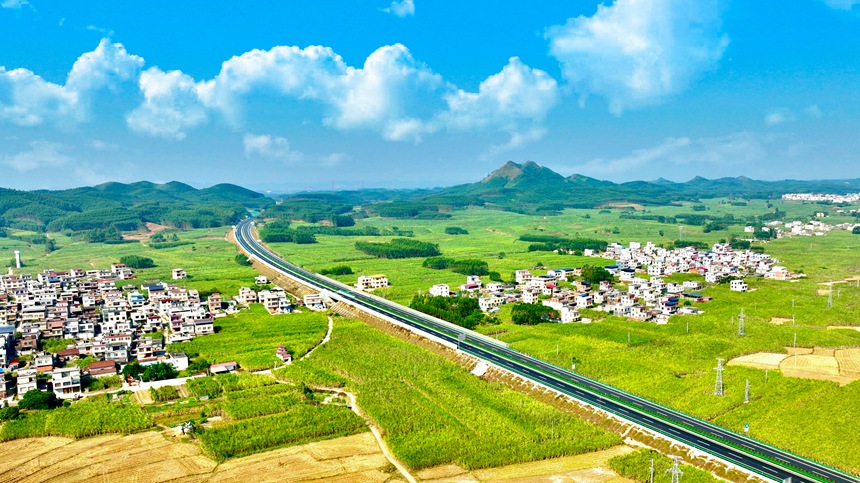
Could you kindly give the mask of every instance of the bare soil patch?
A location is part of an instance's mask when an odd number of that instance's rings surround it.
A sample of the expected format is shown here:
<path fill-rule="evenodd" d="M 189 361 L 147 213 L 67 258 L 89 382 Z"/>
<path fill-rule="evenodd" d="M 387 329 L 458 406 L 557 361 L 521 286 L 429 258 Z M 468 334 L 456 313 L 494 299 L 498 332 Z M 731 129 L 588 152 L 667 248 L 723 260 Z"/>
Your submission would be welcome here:
<path fill-rule="evenodd" d="M 839 365 L 840 373 L 844 375 L 849 375 L 852 373 L 857 374 L 857 377 L 860 378 L 860 348 L 852 348 L 835 351 L 835 357 Z"/>
<path fill-rule="evenodd" d="M 768 370 L 774 370 L 779 369 L 781 362 L 788 356 L 785 354 L 762 352 L 743 356 L 733 359 L 727 362 L 727 365 L 732 365 L 749 367 Z"/>
<path fill-rule="evenodd" d="M 141 231 L 136 234 L 125 234 L 121 237 L 126 240 L 132 240 L 143 241 L 148 239 L 152 235 L 159 232 L 171 228 L 167 226 L 149 222 L 145 224 L 146 231 Z"/>
<path fill-rule="evenodd" d="M 777 325 L 782 325 L 793 320 L 790 318 L 776 317 L 772 317 L 770 321 L 770 323 Z"/>

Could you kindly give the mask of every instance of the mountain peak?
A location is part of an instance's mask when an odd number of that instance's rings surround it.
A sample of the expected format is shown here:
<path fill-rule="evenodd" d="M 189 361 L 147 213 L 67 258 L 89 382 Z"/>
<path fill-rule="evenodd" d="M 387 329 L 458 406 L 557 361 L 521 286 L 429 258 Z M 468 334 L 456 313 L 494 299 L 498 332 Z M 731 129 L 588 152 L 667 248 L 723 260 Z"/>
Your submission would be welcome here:
<path fill-rule="evenodd" d="M 496 179 L 503 179 L 509 181 L 511 181 L 519 177 L 523 174 L 523 169 L 524 167 L 512 161 L 508 161 L 499 168 L 495 170 L 482 180 L 482 183 L 486 183 Z"/>

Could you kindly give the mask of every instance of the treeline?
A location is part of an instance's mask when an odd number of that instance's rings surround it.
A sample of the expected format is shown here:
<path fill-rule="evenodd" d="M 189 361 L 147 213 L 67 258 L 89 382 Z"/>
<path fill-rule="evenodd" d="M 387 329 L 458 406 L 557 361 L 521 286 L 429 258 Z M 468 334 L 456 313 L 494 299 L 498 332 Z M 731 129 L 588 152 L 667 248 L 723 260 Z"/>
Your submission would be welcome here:
<path fill-rule="evenodd" d="M 345 215 L 353 210 L 353 206 L 340 196 L 324 194 L 302 194 L 292 196 L 283 200 L 278 204 L 265 210 L 265 216 L 271 217 L 286 221 L 299 220 L 311 223 L 317 223 L 328 219 L 335 226 L 354 226 L 354 218 Z"/>
<path fill-rule="evenodd" d="M 483 323 L 487 323 L 492 321 L 492 319 L 487 318 L 480 309 L 479 303 L 477 299 L 466 297 L 439 297 L 427 295 L 415 295 L 410 303 L 410 307 L 424 313 L 447 321 L 468 329 L 472 329 Z"/>
<path fill-rule="evenodd" d="M 487 262 L 479 259 L 468 259 L 458 260 L 446 257 L 437 256 L 425 259 L 421 266 L 428 268 L 438 270 L 448 269 L 454 272 L 466 275 L 475 275 L 482 276 L 490 274 L 489 267 Z"/>
<path fill-rule="evenodd" d="M 399 201 L 395 202 L 381 203 L 364 206 L 364 210 L 370 215 L 375 215 L 386 218 L 409 219 L 446 219 L 451 217 L 451 214 L 440 212 L 440 206 L 436 203 L 430 203 L 414 201 Z"/>
<path fill-rule="evenodd" d="M 0 225 L 18 229 L 41 232 L 50 231 L 67 231 L 79 232 L 99 229 L 104 230 L 129 231 L 137 229 L 147 222 L 157 223 L 180 228 L 197 228 L 222 226 L 235 223 L 245 216 L 249 207 L 262 208 L 275 202 L 260 194 L 232 185 L 222 185 L 200 190 L 175 182 L 161 185 L 147 182 L 129 184 L 108 183 L 94 187 L 82 188 L 60 191 L 41 191 L 29 192 L 0 189 Z"/>
<path fill-rule="evenodd" d="M 585 238 L 579 238 L 571 239 L 548 235 L 542 235 L 526 234 L 519 237 L 519 241 L 536 242 L 528 246 L 528 251 L 549 251 L 564 250 L 577 252 L 581 252 L 586 249 L 592 249 L 598 251 L 603 251 L 608 247 L 608 242 L 601 240 Z"/>
<path fill-rule="evenodd" d="M 355 242 L 356 249 L 364 253 L 380 258 L 387 258 L 392 259 L 436 256 L 441 254 L 437 244 L 412 239 L 402 238 L 397 238 L 387 242 Z"/>
<path fill-rule="evenodd" d="M 261 239 L 265 242 L 283 242 L 303 244 L 317 243 L 316 235 L 339 236 L 391 236 L 410 237 L 415 236 L 411 230 L 401 230 L 395 227 L 388 229 L 382 229 L 370 226 L 358 228 L 341 228 L 333 226 L 301 226 L 291 229 L 289 221 L 274 221 L 266 224 L 260 231 Z"/>
<path fill-rule="evenodd" d="M 320 270 L 319 274 L 326 275 L 350 275 L 354 273 L 353 269 L 349 266 L 341 265 L 330 268 Z"/>

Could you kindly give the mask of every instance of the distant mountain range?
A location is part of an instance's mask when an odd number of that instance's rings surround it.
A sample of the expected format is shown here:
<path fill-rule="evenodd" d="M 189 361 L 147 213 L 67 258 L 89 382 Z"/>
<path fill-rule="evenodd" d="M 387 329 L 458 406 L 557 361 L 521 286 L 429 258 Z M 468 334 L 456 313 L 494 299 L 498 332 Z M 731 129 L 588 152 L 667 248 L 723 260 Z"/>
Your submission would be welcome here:
<path fill-rule="evenodd" d="M 759 181 L 744 177 L 708 179 L 699 176 L 681 184 L 664 179 L 619 183 L 600 180 L 577 174 L 565 177 L 532 161 L 520 164 L 509 161 L 478 182 L 438 189 L 406 190 L 376 189 L 292 194 L 281 197 L 283 203 L 269 211 L 278 218 L 321 220 L 348 213 L 356 206 L 362 206 L 365 213 L 400 218 L 423 217 L 444 217 L 448 211 L 467 206 L 480 206 L 523 213 L 555 213 L 565 208 L 592 208 L 614 203 L 634 203 L 655 205 L 717 197 L 756 198 L 774 198 L 790 192 L 845 193 L 860 192 L 860 179 Z M 118 230 L 133 230 L 148 222 L 179 227 L 206 227 L 230 224 L 244 216 L 248 210 L 262 210 L 275 206 L 275 199 L 233 184 L 222 184 L 200 189 L 175 181 L 163 184 L 142 181 L 129 184 L 113 182 L 87 187 L 55 191 L 20 191 L 0 188 L 0 226 L 36 231 L 85 230 L 114 228 Z"/>
<path fill-rule="evenodd" d="M 187 226 L 201 227 L 227 224 L 238 220 L 250 209 L 262 209 L 274 204 L 273 200 L 259 193 L 231 184 L 220 184 L 204 189 L 198 189 L 176 181 L 163 184 L 142 181 L 129 184 L 113 182 L 87 187 L 55 191 L 44 190 L 30 191 L 20 191 L 0 188 L 0 227 L 5 226 L 27 230 L 38 231 L 84 230 L 114 228 L 121 230 L 132 230 L 148 222 L 180 227 Z"/>
<path fill-rule="evenodd" d="M 745 177 L 710 179 L 696 177 L 682 184 L 660 178 L 655 181 L 637 181 L 621 183 L 600 180 L 577 174 L 565 177 L 532 161 L 520 164 L 509 161 L 479 182 L 454 186 L 417 197 L 425 202 L 444 204 L 455 200 L 457 204 L 469 204 L 494 205 L 504 209 L 546 211 L 552 211 L 566 207 L 591 208 L 614 202 L 631 202 L 645 204 L 664 204 L 679 201 L 724 197 L 759 198 L 773 198 L 789 192 L 818 192 L 837 193 L 860 192 L 860 179 L 836 180 L 795 180 L 767 181 L 753 180 Z"/>

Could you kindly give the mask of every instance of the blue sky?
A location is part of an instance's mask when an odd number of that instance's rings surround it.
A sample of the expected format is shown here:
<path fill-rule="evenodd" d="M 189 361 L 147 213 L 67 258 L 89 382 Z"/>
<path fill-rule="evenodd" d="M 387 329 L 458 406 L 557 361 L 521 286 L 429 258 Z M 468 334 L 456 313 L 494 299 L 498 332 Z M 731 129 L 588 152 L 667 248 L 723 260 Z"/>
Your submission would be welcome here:
<path fill-rule="evenodd" d="M 114 180 L 184 181 L 199 187 L 227 181 L 260 190 L 443 186 L 477 180 L 506 161 L 535 161 L 566 175 L 577 173 L 617 181 L 664 178 L 682 181 L 697 175 L 711 178 L 743 175 L 759 179 L 860 177 L 860 0 L 739 1 L 621 0 L 606 3 L 413 0 L 365 1 L 149 2 L 0 0 L 0 186 L 24 189 L 72 187 Z"/>

